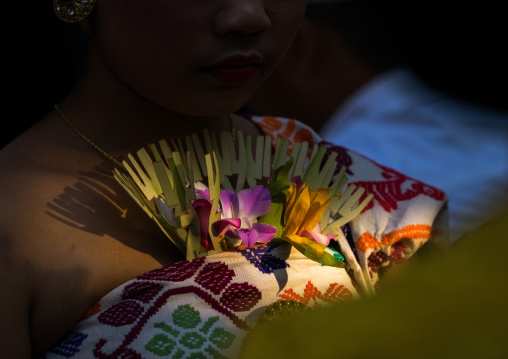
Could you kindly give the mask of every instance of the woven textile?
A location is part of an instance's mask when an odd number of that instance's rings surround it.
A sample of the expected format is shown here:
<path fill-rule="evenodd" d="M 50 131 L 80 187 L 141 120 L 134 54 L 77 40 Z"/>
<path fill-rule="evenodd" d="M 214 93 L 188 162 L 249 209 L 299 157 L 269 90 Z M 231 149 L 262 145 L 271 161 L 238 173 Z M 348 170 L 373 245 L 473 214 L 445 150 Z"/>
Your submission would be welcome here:
<path fill-rule="evenodd" d="M 373 192 L 374 200 L 350 225 L 343 228 L 339 249 L 351 267 L 349 274 L 345 269 L 324 266 L 310 260 L 288 245 L 255 247 L 225 252 L 203 258 L 180 262 L 154 270 L 119 286 L 91 307 L 67 337 L 40 357 L 49 358 L 234 358 L 239 354 L 243 339 L 264 309 L 272 303 L 283 300 L 300 302 L 311 308 L 318 308 L 334 302 L 352 300 L 364 294 L 374 293 L 382 272 L 411 256 L 421 246 L 430 239 L 441 245 L 446 245 L 446 197 L 444 193 L 393 170 L 376 164 L 362 156 L 332 144 L 325 143 L 308 127 L 294 120 L 269 117 L 252 117 L 253 121 L 275 142 L 278 137 L 289 139 L 290 143 L 307 140 L 310 144 L 326 144 L 330 150 L 338 153 L 339 166 L 347 165 L 349 182 L 366 188 L 365 196 Z M 330 249 L 330 254 L 341 255 Z"/>

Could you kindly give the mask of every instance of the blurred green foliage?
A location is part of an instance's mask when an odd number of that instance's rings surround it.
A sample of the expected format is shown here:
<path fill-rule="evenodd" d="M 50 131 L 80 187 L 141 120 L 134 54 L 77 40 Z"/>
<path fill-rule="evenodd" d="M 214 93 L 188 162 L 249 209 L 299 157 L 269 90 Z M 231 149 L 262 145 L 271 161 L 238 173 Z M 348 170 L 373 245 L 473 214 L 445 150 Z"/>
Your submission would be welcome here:
<path fill-rule="evenodd" d="M 473 233 L 455 242 L 447 254 L 417 257 L 408 261 L 387 273 L 380 291 L 374 296 L 295 316 L 287 320 L 258 326 L 247 336 L 241 359 L 298 358 L 499 358 L 508 356 L 508 273 L 506 265 L 508 250 L 508 212 L 498 218 L 486 224 Z"/>

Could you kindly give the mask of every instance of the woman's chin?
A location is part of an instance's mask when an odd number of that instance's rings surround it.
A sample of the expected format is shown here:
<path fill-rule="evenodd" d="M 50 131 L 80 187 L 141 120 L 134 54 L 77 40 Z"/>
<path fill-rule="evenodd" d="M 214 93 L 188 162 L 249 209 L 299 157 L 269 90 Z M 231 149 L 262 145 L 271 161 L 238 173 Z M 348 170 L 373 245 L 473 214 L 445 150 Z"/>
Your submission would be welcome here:
<path fill-rule="evenodd" d="M 228 115 L 235 112 L 243 107 L 247 102 L 250 95 L 248 96 L 238 98 L 239 96 L 225 98 L 221 98 L 213 100 L 209 102 L 203 103 L 200 105 L 197 103 L 184 109 L 180 112 L 190 116 L 203 117 L 216 117 Z"/>

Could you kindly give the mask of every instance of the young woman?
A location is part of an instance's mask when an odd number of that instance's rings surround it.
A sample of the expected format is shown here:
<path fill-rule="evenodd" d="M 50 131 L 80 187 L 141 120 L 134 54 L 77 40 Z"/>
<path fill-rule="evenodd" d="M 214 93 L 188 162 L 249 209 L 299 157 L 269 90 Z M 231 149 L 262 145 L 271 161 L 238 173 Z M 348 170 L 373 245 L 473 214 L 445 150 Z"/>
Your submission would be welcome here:
<path fill-rule="evenodd" d="M 270 278 L 267 288 L 251 288 L 232 263 L 254 263 L 246 253 L 241 254 L 242 261 L 224 258 L 187 261 L 111 176 L 115 161 L 160 138 L 180 138 L 205 128 L 215 131 L 241 131 L 246 134 L 259 135 L 269 127 L 273 133 L 289 124 L 284 120 L 250 120 L 233 114 L 281 60 L 297 31 L 305 10 L 306 0 L 167 0 L 163 1 L 79 0 L 66 2 L 55 1 L 55 12 L 68 21 L 71 7 L 77 10 L 95 6 L 81 23 L 89 29 L 86 65 L 80 80 L 74 89 L 56 109 L 0 151 L 0 277 L 2 285 L 0 328 L 0 351 L 4 358 L 26 358 L 45 352 L 45 357 L 151 357 L 167 355 L 174 357 L 215 357 L 234 356 L 239 350 L 243 336 L 257 310 L 278 299 L 277 293 L 285 287 L 272 272 L 297 265 L 283 263 L 281 258 L 264 253 L 276 266 L 262 267 Z M 422 191 L 412 197 L 425 197 L 418 205 L 425 213 L 417 224 L 431 225 L 443 204 L 444 196 L 430 196 Z M 382 220 L 376 239 L 396 229 L 402 216 L 405 226 L 415 218 L 413 206 L 404 198 L 404 213 L 394 222 Z M 172 287 L 163 293 L 159 288 L 162 272 L 170 276 L 162 280 L 174 283 L 192 279 L 201 286 Z M 332 287 L 335 277 L 315 285 L 322 291 Z M 357 296 L 349 280 L 345 297 Z M 328 271 L 319 266 L 309 272 L 313 278 L 318 268 L 326 278 Z M 373 166 L 358 157 L 359 168 Z M 199 309 L 208 304 L 212 312 Z M 430 233 L 420 235 L 423 243 Z"/>

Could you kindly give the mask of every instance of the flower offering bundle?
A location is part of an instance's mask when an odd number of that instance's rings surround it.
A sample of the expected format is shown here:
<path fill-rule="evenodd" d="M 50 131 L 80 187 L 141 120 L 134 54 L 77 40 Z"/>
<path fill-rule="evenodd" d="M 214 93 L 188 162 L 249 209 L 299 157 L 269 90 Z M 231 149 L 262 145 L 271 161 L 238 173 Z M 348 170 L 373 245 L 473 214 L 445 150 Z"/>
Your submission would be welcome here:
<path fill-rule="evenodd" d="M 347 180 L 344 167 L 335 175 L 337 167 L 336 152 L 326 156 L 326 147 L 315 145 L 312 149 L 307 142 L 295 143 L 292 152 L 288 151 L 289 141 L 279 139 L 274 150 L 269 136 L 246 137 L 239 130 L 234 139 L 232 133 L 224 132 L 220 133 L 220 149 L 215 134 L 204 130 L 201 138 L 196 134 L 174 141 L 160 140 L 158 145 L 152 144 L 137 151 L 137 158 L 130 153 L 127 161 L 122 161 L 126 171 L 115 170 L 115 177 L 131 196 L 158 225 L 168 238 L 190 259 L 197 258 L 236 248 L 250 247 L 256 245 L 289 243 L 310 259 L 326 265 L 345 268 L 347 264 L 333 256 L 333 252 L 327 248 L 331 240 L 337 240 L 344 236 L 340 228 L 357 216 L 372 199 L 372 195 L 367 196 L 363 202 L 357 203 L 365 190 L 351 185 L 343 192 Z"/>

